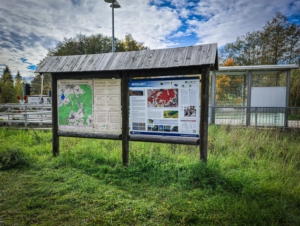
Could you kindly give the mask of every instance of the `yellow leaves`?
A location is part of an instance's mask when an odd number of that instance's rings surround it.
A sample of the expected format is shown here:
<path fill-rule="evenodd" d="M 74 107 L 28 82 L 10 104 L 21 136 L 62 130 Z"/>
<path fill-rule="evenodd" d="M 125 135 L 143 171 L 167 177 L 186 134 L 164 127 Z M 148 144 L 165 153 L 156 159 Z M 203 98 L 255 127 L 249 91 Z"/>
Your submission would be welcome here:
<path fill-rule="evenodd" d="M 234 62 L 233 58 L 228 58 L 228 59 L 224 61 L 223 66 L 235 66 L 235 62 Z"/>

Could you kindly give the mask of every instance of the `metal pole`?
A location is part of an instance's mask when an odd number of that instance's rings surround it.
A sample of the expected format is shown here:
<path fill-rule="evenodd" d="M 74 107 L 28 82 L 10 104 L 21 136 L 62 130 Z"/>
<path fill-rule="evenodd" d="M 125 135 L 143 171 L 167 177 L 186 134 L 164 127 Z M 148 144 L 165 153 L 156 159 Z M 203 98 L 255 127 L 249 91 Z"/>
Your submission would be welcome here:
<path fill-rule="evenodd" d="M 215 124 L 215 104 L 216 100 L 215 102 L 216 96 L 216 73 L 214 70 L 212 74 L 211 85 L 211 109 L 210 122 L 211 124 Z"/>
<path fill-rule="evenodd" d="M 113 1 L 112 4 L 112 53 L 114 53 L 114 2 L 116 1 Z"/>
<path fill-rule="evenodd" d="M 42 73 L 41 78 L 41 96 L 42 98 L 43 90 L 43 79 L 44 77 Z"/>
<path fill-rule="evenodd" d="M 288 122 L 289 110 L 289 103 L 290 87 L 290 70 L 286 72 L 286 97 L 285 112 L 285 116 L 284 125 L 287 129 L 288 126 Z"/>

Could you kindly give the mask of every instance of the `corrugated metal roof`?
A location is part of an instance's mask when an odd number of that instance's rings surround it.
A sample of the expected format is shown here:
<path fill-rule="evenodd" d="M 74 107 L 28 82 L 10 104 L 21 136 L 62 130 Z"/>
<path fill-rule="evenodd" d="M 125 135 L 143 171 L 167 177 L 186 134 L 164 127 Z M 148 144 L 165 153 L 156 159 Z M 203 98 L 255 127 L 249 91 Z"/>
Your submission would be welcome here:
<path fill-rule="evenodd" d="M 217 48 L 217 43 L 213 44 L 209 44 L 185 47 L 164 49 L 148 50 L 125 52 L 98 54 L 83 55 L 61 56 L 55 56 L 46 58 L 37 68 L 36 72 L 41 73 L 48 72 L 52 73 L 63 72 L 77 72 L 100 71 L 137 70 L 150 69 L 169 68 L 189 66 L 212 65 L 216 70 L 218 69 Z"/>
<path fill-rule="evenodd" d="M 295 64 L 289 64 L 285 65 L 262 65 L 244 66 L 231 66 L 219 67 L 218 73 L 227 72 L 234 72 L 253 71 L 285 71 L 293 69 L 297 69 L 300 67 Z"/>

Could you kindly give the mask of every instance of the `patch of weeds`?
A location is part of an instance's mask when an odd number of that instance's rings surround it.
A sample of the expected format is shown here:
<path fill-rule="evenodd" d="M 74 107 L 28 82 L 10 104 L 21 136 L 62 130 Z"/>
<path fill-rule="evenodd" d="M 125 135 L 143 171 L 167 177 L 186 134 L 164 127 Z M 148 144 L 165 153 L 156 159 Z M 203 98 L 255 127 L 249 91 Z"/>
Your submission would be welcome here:
<path fill-rule="evenodd" d="M 5 149 L 0 151 L 0 169 L 3 170 L 7 170 L 20 167 L 23 166 L 25 166 L 29 164 L 29 160 L 26 156 L 23 151 L 17 148 L 7 148 Z"/>

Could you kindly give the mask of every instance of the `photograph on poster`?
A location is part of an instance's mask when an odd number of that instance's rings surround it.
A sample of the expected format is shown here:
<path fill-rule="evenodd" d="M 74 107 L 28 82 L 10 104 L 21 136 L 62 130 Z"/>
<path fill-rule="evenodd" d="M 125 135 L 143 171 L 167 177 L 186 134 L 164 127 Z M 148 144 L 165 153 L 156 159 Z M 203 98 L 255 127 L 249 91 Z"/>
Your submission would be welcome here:
<path fill-rule="evenodd" d="M 199 85 L 199 77 L 168 77 L 170 78 L 144 79 L 132 79 L 129 81 L 130 115 L 130 134 L 159 135 L 176 136 L 199 137 Z"/>
<path fill-rule="evenodd" d="M 194 106 L 188 106 L 184 107 L 184 117 L 196 117 L 196 107 Z"/>
<path fill-rule="evenodd" d="M 148 107 L 178 107 L 178 89 L 149 89 L 147 90 L 148 102 Z"/>

